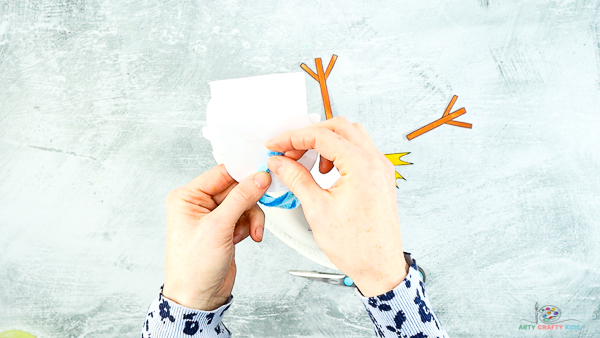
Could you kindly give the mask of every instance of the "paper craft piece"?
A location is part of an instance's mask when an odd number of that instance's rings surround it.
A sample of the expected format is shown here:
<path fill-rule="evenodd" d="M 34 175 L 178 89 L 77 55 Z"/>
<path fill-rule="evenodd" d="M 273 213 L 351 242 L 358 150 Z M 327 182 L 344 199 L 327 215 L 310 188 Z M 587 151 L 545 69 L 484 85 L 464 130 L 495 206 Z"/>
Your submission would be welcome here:
<path fill-rule="evenodd" d="M 268 193 L 266 193 L 260 198 L 259 203 L 262 205 L 269 207 L 276 207 L 286 209 L 292 209 L 296 208 L 300 206 L 300 202 L 296 196 L 290 191 L 288 191 L 276 197 L 272 196 Z M 285 154 L 281 152 L 276 152 L 270 151 L 268 156 L 282 156 Z M 267 166 L 266 161 L 264 165 L 260 170 L 269 173 L 271 173 Z"/>
<path fill-rule="evenodd" d="M 403 160 L 399 159 L 405 155 L 410 154 L 410 152 L 404 152 L 406 153 L 401 153 L 385 154 L 385 155 L 391 162 L 394 166 L 403 165 L 412 165 L 413 163 L 402 161 Z M 395 171 L 395 181 L 399 178 L 405 180 L 406 180 L 403 176 L 398 173 L 398 171 Z M 398 186 L 397 182 L 395 182 L 396 186 L 397 188 Z"/>
<path fill-rule="evenodd" d="M 303 127 L 320 121 L 320 114 L 307 114 L 306 87 L 304 71 L 290 74 L 276 74 L 240 79 L 210 82 L 211 96 L 206 113 L 207 124 L 203 131 L 205 138 L 209 139 L 213 148 L 213 155 L 218 163 L 224 163 L 227 170 L 234 179 L 241 180 L 257 171 L 266 169 L 264 165 L 269 155 L 269 150 L 263 147 L 264 141 L 289 129 Z M 337 269 L 316 243 L 305 218 L 301 207 L 290 209 L 268 207 L 259 204 L 265 215 L 265 228 L 283 242 L 315 262 L 329 268 Z M 276 198 L 287 194 L 287 187 L 272 174 L 272 183 L 268 191 L 269 196 Z M 311 171 L 317 155 L 316 151 L 309 151 L 298 161 Z"/>
<path fill-rule="evenodd" d="M 255 173 L 263 168 L 269 155 L 269 150 L 263 145 L 267 140 L 288 130 L 306 127 L 320 120 L 319 114 L 307 114 L 307 107 L 305 75 L 301 72 L 277 74 L 210 82 L 211 98 L 207 105 L 206 118 L 206 125 L 203 129 L 203 136 L 211 142 L 214 157 L 218 163 L 224 163 L 229 174 L 238 182 Z M 271 174 L 272 182 L 267 191 L 274 197 L 278 197 L 290 190 L 276 176 Z M 298 162 L 310 170 L 316 161 L 317 153 L 310 149 Z"/>
<path fill-rule="evenodd" d="M 443 124 L 447 124 L 470 129 L 472 128 L 472 124 L 462 122 L 452 121 L 457 117 L 462 115 L 466 113 L 465 108 L 461 108 L 454 112 L 450 114 L 449 113 L 452 108 L 458 97 L 454 95 L 441 118 L 423 127 L 407 135 L 408 140 L 412 140 L 412 139 L 421 135 Z"/>
<path fill-rule="evenodd" d="M 313 72 L 306 64 L 302 63 L 300 67 L 306 71 L 309 75 L 319 82 L 323 101 L 325 111 L 326 119 L 330 119 L 334 116 L 332 114 L 329 96 L 326 84 L 326 81 L 337 59 L 337 55 L 333 54 L 331 59 L 325 72 L 323 69 L 322 62 L 321 58 L 316 58 L 315 61 L 317 73 Z"/>

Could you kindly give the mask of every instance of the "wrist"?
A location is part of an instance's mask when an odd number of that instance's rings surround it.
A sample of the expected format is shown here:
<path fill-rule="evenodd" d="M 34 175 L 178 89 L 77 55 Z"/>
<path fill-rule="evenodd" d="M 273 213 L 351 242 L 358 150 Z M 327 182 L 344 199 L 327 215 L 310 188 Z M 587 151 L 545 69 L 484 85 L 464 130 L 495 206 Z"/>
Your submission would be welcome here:
<path fill-rule="evenodd" d="M 361 294 L 366 297 L 372 297 L 384 294 L 396 288 L 406 277 L 408 273 L 409 267 L 408 263 L 402 257 L 402 261 L 399 265 L 384 270 L 380 272 L 371 272 L 369 275 L 354 281 Z"/>
<path fill-rule="evenodd" d="M 192 309 L 204 311 L 212 311 L 219 308 L 227 302 L 230 296 L 230 295 L 225 296 L 213 293 L 201 294 L 193 294 L 179 290 L 176 288 L 171 288 L 169 284 L 165 283 L 162 292 L 163 297 L 167 298 L 172 301 L 182 306 Z"/>

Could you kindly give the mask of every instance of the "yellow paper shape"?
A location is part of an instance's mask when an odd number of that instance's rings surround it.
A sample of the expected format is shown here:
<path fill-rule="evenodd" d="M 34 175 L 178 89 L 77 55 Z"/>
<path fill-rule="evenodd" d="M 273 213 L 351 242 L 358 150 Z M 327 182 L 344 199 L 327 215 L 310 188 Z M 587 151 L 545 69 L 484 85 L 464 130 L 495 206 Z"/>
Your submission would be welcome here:
<path fill-rule="evenodd" d="M 407 162 L 400 159 L 405 155 L 410 154 L 410 152 L 406 152 L 404 153 L 399 153 L 385 154 L 386 157 L 394 166 L 399 165 L 411 165 L 414 163 Z M 395 181 L 400 178 L 401 179 L 406 180 L 405 178 L 396 171 L 395 174 Z M 397 188 L 398 186 L 397 181 L 396 183 L 395 182 Z"/>

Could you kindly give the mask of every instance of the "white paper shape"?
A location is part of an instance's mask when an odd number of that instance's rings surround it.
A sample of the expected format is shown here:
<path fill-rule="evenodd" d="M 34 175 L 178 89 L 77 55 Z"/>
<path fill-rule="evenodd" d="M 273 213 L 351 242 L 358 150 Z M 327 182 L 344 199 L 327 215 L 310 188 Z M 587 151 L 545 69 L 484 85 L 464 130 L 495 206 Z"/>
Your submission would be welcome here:
<path fill-rule="evenodd" d="M 304 72 L 275 74 L 210 82 L 211 98 L 207 106 L 206 119 L 207 125 L 203 129 L 203 136 L 210 141 L 213 149 L 213 155 L 218 162 L 224 164 L 229 174 L 238 182 L 259 171 L 264 170 L 269 151 L 264 145 L 267 140 L 289 130 L 306 127 L 320 120 L 320 114 L 307 114 L 306 86 Z M 271 173 L 272 183 L 268 190 L 269 193 L 284 193 L 289 189 L 275 176 Z M 298 162 L 310 170 L 316 161 L 317 153 L 310 149 Z"/>

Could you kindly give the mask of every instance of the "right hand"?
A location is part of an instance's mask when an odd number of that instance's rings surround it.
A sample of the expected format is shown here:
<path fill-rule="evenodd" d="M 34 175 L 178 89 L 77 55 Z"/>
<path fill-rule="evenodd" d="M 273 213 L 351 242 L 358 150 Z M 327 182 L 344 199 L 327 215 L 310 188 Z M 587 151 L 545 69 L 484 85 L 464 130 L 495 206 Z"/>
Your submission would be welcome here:
<path fill-rule="evenodd" d="M 268 161 L 268 168 L 282 180 L 300 201 L 307 221 L 311 227 L 316 242 L 334 264 L 353 280 L 364 296 L 369 297 L 383 294 L 399 285 L 406 276 L 407 268 L 402 249 L 401 236 L 397 209 L 394 166 L 377 148 L 365 129 L 358 123 L 352 124 L 341 116 L 300 129 L 289 131 L 268 141 L 265 146 L 272 151 L 283 152 L 285 156 L 272 156 Z M 295 160 L 309 149 L 314 149 L 333 163 L 342 177 L 329 189 L 321 189 L 314 180 L 309 171 Z"/>

